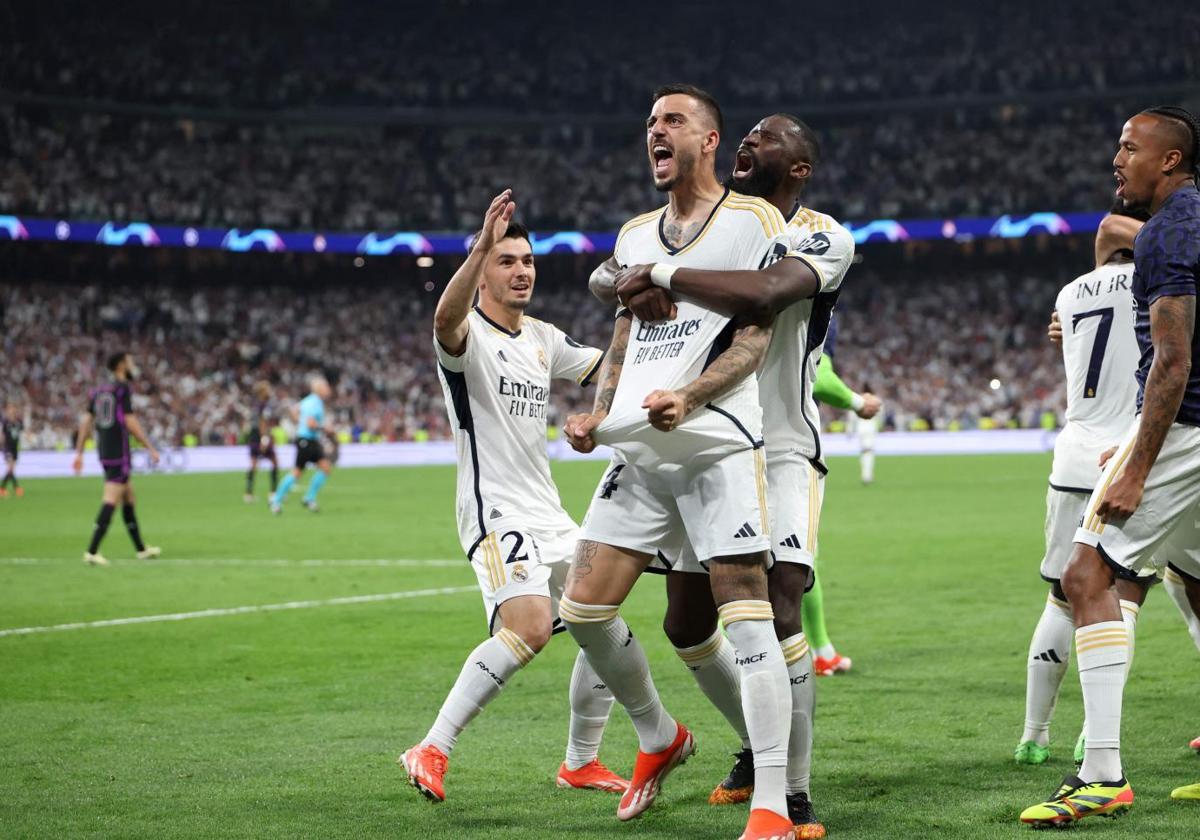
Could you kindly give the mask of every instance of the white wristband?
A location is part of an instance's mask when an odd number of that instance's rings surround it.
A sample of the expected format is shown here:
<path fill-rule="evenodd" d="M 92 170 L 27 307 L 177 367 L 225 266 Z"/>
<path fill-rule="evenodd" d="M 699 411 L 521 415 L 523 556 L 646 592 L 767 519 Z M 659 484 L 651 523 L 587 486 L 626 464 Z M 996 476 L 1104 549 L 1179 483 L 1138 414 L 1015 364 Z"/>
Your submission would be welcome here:
<path fill-rule="evenodd" d="M 859 394 L 855 393 L 851 395 L 850 406 L 852 411 L 857 412 L 861 410 L 865 404 L 865 398 Z"/>
<path fill-rule="evenodd" d="M 652 268 L 650 274 L 650 279 L 653 284 L 669 291 L 671 287 L 671 279 L 678 267 L 673 265 L 662 263 L 655 263 Z"/>

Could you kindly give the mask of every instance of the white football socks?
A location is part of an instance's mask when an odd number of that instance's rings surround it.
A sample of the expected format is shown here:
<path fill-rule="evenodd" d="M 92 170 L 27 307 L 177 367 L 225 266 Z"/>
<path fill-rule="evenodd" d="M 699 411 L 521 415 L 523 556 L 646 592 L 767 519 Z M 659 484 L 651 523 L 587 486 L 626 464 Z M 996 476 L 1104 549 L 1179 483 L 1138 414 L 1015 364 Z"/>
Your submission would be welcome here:
<path fill-rule="evenodd" d="M 468 657 L 456 682 L 447 696 L 435 721 L 421 745 L 432 744 L 448 755 L 456 744 L 458 736 L 489 702 L 497 696 L 513 675 L 533 659 L 535 653 L 516 633 L 502 627 L 494 636 L 477 646 Z"/>
<path fill-rule="evenodd" d="M 779 642 L 774 632 L 772 607 L 769 602 L 758 600 L 739 600 L 720 605 L 718 612 L 736 652 L 736 662 L 741 670 L 741 693 L 744 715 L 754 755 L 755 769 L 755 788 L 751 804 L 752 809 L 767 809 L 787 817 L 785 786 L 791 716 L 791 695 L 787 669 Z"/>
<path fill-rule="evenodd" d="M 1081 627 L 1075 632 L 1076 653 L 1085 710 L 1085 758 L 1078 776 L 1086 782 L 1117 781 L 1123 777 L 1119 752 L 1122 696 L 1129 655 L 1128 632 L 1124 621 L 1104 621 Z"/>
<path fill-rule="evenodd" d="M 1135 650 L 1136 626 L 1141 607 L 1135 602 L 1122 599 L 1119 602 L 1127 635 L 1127 656 L 1124 680 L 1127 681 L 1133 663 Z"/>
<path fill-rule="evenodd" d="M 750 748 L 750 742 L 742 707 L 740 687 L 740 672 L 736 663 L 734 648 L 719 627 L 708 640 L 694 646 L 675 649 L 677 654 L 687 667 L 703 693 L 725 718 L 740 739 L 743 748 Z"/>
<path fill-rule="evenodd" d="M 584 653 L 581 649 L 576 658 L 570 681 L 569 696 L 571 714 L 565 760 L 568 769 L 577 770 L 596 759 L 614 699 L 606 685 L 590 666 Z"/>
<path fill-rule="evenodd" d="M 1045 748 L 1049 742 L 1049 729 L 1061 683 L 1068 667 L 1074 631 L 1074 623 L 1069 605 L 1049 594 L 1042 614 L 1036 626 L 1031 642 L 1027 664 L 1027 683 L 1025 721 L 1021 742 L 1032 741 Z"/>
<path fill-rule="evenodd" d="M 873 482 L 875 458 L 875 452 L 872 450 L 865 450 L 860 454 L 861 477 L 862 483 L 869 484 Z"/>
<path fill-rule="evenodd" d="M 612 605 L 585 605 L 563 597 L 560 602 L 559 611 L 570 632 L 586 655 L 588 662 L 629 714 L 638 736 L 640 750 L 649 753 L 660 752 L 671 745 L 677 733 L 677 724 L 663 707 L 651 677 L 645 653 L 625 622 L 617 615 L 619 607 Z"/>
<path fill-rule="evenodd" d="M 813 721 L 815 709 L 815 679 L 811 652 L 804 633 L 800 633 L 784 639 L 780 642 L 789 677 L 792 706 L 785 791 L 789 795 L 801 792 L 809 793 L 813 743 Z"/>

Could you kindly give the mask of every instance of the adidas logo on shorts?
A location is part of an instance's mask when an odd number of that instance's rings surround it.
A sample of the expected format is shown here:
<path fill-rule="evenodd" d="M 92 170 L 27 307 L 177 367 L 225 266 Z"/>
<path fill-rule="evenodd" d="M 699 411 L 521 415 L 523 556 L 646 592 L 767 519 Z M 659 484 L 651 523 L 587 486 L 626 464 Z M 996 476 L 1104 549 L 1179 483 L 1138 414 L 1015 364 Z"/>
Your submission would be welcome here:
<path fill-rule="evenodd" d="M 744 523 L 735 535 L 735 538 L 745 538 L 758 536 L 756 532 L 749 523 Z"/>

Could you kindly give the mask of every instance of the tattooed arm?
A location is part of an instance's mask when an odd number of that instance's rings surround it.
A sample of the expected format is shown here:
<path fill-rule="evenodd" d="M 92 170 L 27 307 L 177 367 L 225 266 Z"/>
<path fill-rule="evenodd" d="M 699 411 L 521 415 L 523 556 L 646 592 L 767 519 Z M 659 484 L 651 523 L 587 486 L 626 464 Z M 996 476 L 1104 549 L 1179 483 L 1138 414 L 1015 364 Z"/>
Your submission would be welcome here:
<path fill-rule="evenodd" d="M 656 390 L 647 395 L 642 406 L 648 409 L 650 424 L 661 431 L 670 431 L 679 425 L 696 409 L 718 398 L 758 369 L 768 347 L 772 332 L 771 325 L 763 326 L 751 324 L 740 327 L 735 333 L 731 345 L 694 381 L 675 391 Z"/>
<path fill-rule="evenodd" d="M 573 449 L 582 453 L 591 452 L 596 446 L 591 434 L 611 409 L 623 366 L 631 328 L 632 315 L 626 311 L 617 317 L 612 340 L 601 367 L 597 380 L 598 384 L 592 413 L 573 415 L 567 418 L 564 429 L 567 440 Z"/>
<path fill-rule="evenodd" d="M 1187 387 L 1192 362 L 1191 354 L 1196 314 L 1196 297 L 1189 295 L 1159 297 L 1150 307 L 1151 337 L 1155 356 L 1145 382 L 1141 420 L 1133 447 L 1123 467 L 1109 488 L 1097 510 L 1103 522 L 1130 516 L 1140 503 L 1147 476 L 1157 458 L 1169 429 L 1176 419 Z"/>

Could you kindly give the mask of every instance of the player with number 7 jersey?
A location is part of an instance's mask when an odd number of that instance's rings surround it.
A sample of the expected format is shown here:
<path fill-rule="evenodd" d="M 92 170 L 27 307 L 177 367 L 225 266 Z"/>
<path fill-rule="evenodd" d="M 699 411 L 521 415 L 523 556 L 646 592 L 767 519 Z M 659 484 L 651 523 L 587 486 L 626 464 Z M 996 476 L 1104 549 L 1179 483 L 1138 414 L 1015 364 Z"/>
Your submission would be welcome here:
<path fill-rule="evenodd" d="M 1061 343 L 1067 390 L 1066 424 L 1055 441 L 1053 463 L 1046 495 L 1045 550 L 1039 573 L 1051 588 L 1033 635 L 1028 657 L 1024 730 L 1013 757 L 1018 764 L 1040 765 L 1049 759 L 1050 723 L 1071 652 L 1073 622 L 1060 582 L 1072 551 L 1075 531 L 1082 520 L 1089 497 L 1101 478 L 1100 455 L 1121 441 L 1135 418 L 1137 390 L 1135 375 L 1139 357 L 1134 329 L 1132 238 L 1143 222 L 1129 216 L 1119 203 L 1102 224 L 1096 240 L 1097 267 L 1062 287 L 1054 306 L 1062 329 Z M 1134 618 L 1143 594 L 1138 587 L 1122 583 L 1126 619 Z"/>

